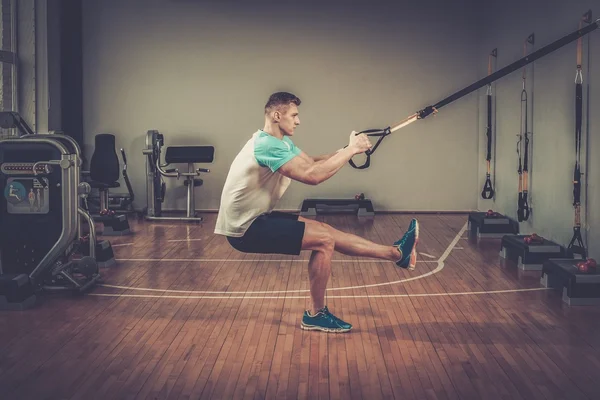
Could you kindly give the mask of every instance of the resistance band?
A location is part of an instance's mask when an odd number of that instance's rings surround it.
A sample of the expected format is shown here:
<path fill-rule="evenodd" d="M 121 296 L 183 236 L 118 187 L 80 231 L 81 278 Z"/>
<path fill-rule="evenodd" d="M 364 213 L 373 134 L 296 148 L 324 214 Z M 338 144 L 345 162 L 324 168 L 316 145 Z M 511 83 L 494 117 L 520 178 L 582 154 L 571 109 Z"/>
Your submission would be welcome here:
<path fill-rule="evenodd" d="M 581 137 L 582 119 L 583 115 L 582 108 L 583 93 L 582 86 L 583 82 L 582 63 L 582 38 L 579 38 L 577 44 L 577 56 L 575 86 L 575 163 L 573 182 L 573 205 L 575 210 L 573 231 L 574 233 L 568 247 L 573 253 L 581 255 L 584 259 L 587 257 L 581 234 L 581 218 L 580 216 L 581 204 Z M 591 22 L 591 9 L 582 18 L 579 23 L 580 30 L 583 24 Z"/>
<path fill-rule="evenodd" d="M 518 206 L 517 215 L 519 223 L 525 221 L 529 218 L 530 210 L 528 199 L 529 145 L 530 145 L 528 119 L 529 107 L 528 109 L 527 86 L 527 71 L 525 66 L 523 69 L 521 99 L 521 127 L 517 144 L 518 164 Z M 534 45 L 534 34 L 531 34 L 524 44 L 524 56 L 527 57 L 527 43 Z"/>
<path fill-rule="evenodd" d="M 383 139 L 392 133 L 420 119 L 423 119 L 436 112 L 441 108 L 486 85 L 534 61 L 595 30 L 600 26 L 600 18 L 595 21 L 584 28 L 567 35 L 556 41 L 507 66 L 451 95 L 432 105 L 428 106 L 406 118 L 400 122 L 390 127 L 383 129 L 371 129 L 359 132 L 357 134 L 363 133 L 371 137 L 379 137 L 375 145 L 364 153 L 367 156 L 364 165 L 358 166 L 350 159 L 349 162 L 353 168 L 360 169 L 364 169 L 370 167 L 370 158 Z"/>
<path fill-rule="evenodd" d="M 491 162 L 492 140 L 492 88 L 491 83 L 488 83 L 487 94 L 487 125 L 486 129 L 487 143 L 486 165 L 487 169 L 486 178 L 481 195 L 483 199 L 492 199 L 495 193 L 491 179 Z M 488 76 L 492 74 L 492 59 L 497 57 L 497 49 L 494 49 L 490 54 L 488 58 Z"/>

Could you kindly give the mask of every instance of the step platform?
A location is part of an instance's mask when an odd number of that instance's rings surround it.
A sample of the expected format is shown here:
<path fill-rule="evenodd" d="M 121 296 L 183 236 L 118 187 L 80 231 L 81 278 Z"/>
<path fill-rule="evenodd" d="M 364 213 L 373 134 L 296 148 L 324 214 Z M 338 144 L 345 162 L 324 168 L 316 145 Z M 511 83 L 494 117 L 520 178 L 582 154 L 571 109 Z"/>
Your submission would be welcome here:
<path fill-rule="evenodd" d="M 473 212 L 469 214 L 468 221 L 468 228 L 469 236 L 479 239 L 489 238 L 500 239 L 505 235 L 510 234 L 519 234 L 519 223 L 516 221 L 499 213 L 481 212 Z"/>
<path fill-rule="evenodd" d="M 584 305 L 600 305 L 600 269 L 596 268 L 594 272 L 580 272 L 576 264 L 582 261 L 575 259 L 548 259 L 543 263 L 542 276 L 540 282 L 542 286 L 555 289 L 562 290 L 562 298 L 565 303 L 571 306 Z"/>
<path fill-rule="evenodd" d="M 0 310 L 22 311 L 34 307 L 37 300 L 34 287 L 27 274 L 2 274 L 0 277 Z"/>
<path fill-rule="evenodd" d="M 111 244 L 108 240 L 101 240 L 97 239 L 96 242 L 95 253 L 95 257 L 98 267 L 103 268 L 107 268 L 116 265 L 116 261 L 114 257 L 114 253 Z M 89 245 L 82 245 L 82 252 L 83 256 L 90 256 Z"/>
<path fill-rule="evenodd" d="M 305 216 L 315 216 L 321 214 L 354 213 L 358 216 L 374 216 L 375 214 L 371 200 L 367 199 L 305 199 L 302 204 L 300 215 Z"/>
<path fill-rule="evenodd" d="M 104 236 L 120 236 L 129 235 L 133 232 L 131 232 L 127 217 L 125 214 L 117 214 L 113 215 L 94 215 L 93 218 L 95 222 L 103 223 L 104 228 L 102 234 Z"/>
<path fill-rule="evenodd" d="M 501 244 L 500 257 L 516 262 L 519 269 L 526 271 L 541 271 L 543 267 L 543 263 L 547 260 L 553 258 L 570 258 L 570 253 L 565 247 L 544 238 L 541 243 L 526 243 L 525 239 L 531 235 L 504 235 L 501 240 Z"/>

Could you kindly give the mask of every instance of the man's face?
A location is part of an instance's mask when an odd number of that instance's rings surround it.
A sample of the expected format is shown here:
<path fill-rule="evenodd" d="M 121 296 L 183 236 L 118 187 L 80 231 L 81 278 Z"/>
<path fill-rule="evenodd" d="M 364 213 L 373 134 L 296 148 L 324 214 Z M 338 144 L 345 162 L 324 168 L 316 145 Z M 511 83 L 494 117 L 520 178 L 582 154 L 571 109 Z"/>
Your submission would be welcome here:
<path fill-rule="evenodd" d="M 295 104 L 291 104 L 285 109 L 279 111 L 279 128 L 283 134 L 289 136 L 293 136 L 295 128 L 300 124 L 298 108 Z"/>

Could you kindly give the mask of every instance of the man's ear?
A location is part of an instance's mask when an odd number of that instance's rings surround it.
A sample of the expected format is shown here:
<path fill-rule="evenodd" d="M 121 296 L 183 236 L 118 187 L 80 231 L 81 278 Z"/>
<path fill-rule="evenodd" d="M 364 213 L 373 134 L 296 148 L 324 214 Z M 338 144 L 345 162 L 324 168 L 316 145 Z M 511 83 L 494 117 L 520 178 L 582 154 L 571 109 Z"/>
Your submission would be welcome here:
<path fill-rule="evenodd" d="M 272 118 L 274 122 L 279 122 L 281 118 L 281 115 L 279 111 L 274 111 L 273 116 L 273 118 Z"/>

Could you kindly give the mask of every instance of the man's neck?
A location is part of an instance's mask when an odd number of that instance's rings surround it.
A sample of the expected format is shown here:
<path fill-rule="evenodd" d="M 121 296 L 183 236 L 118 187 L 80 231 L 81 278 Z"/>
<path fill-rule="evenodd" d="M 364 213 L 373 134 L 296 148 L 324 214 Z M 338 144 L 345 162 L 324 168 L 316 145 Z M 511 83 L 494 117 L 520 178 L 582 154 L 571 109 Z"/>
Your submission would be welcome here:
<path fill-rule="evenodd" d="M 268 134 L 281 140 L 282 140 L 284 135 L 282 133 L 277 125 L 275 125 L 267 123 L 262 130 L 263 131 Z"/>

